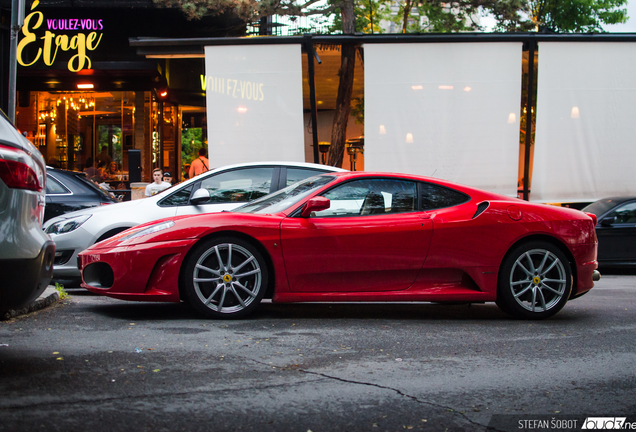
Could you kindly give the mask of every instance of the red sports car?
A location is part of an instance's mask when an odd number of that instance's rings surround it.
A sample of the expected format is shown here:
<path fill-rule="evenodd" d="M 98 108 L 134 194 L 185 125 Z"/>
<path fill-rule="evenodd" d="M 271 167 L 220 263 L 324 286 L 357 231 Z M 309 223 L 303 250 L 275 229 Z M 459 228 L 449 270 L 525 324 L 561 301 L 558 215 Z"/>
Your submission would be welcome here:
<path fill-rule="evenodd" d="M 558 312 L 568 300 L 587 293 L 598 279 L 595 216 L 581 211 L 531 203 L 432 178 L 400 174 L 347 172 L 315 176 L 229 212 L 167 218 L 138 226 L 93 246 L 79 255 L 84 287 L 95 293 L 126 300 L 177 302 L 184 300 L 209 318 L 240 318 L 254 310 L 265 297 L 275 302 L 377 302 L 381 301 L 496 302 L 502 310 L 513 316 L 532 319 L 546 318 Z"/>

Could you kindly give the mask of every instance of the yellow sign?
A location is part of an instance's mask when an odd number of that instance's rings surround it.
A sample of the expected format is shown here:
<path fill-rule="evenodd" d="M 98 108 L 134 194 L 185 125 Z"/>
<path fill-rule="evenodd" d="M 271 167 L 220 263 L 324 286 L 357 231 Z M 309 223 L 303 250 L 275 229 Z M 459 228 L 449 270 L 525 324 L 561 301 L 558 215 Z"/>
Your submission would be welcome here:
<path fill-rule="evenodd" d="M 33 10 L 40 4 L 37 0 L 31 6 L 32 12 L 25 18 L 22 32 L 24 36 L 17 46 L 17 60 L 19 64 L 26 67 L 31 66 L 41 59 L 47 66 L 51 66 L 55 60 L 58 50 L 76 52 L 68 61 L 68 69 L 72 72 L 77 72 L 85 68 L 91 69 L 91 61 L 86 52 L 95 50 L 101 41 L 103 33 L 95 31 L 103 29 L 102 20 L 86 19 L 46 19 L 46 25 L 47 29 L 44 35 L 38 39 L 32 31 L 39 29 L 45 21 L 43 12 Z M 23 60 L 23 52 L 27 46 L 33 43 L 39 44 L 35 57 L 29 64 Z M 50 30 L 94 30 L 90 32 L 80 32 L 70 37 L 66 34 L 57 34 Z"/>
<path fill-rule="evenodd" d="M 207 75 L 201 75 L 200 77 L 202 90 L 208 92 L 219 93 L 242 99 L 260 101 L 264 100 L 265 96 L 263 90 L 264 83 L 260 83 L 234 79 L 209 76 Z"/>

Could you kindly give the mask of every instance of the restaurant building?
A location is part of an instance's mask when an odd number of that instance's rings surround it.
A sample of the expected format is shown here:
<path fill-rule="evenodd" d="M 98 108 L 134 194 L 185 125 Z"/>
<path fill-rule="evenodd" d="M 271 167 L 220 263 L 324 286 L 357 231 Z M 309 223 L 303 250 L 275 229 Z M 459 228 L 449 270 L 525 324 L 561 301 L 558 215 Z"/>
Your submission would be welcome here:
<path fill-rule="evenodd" d="M 352 98 L 358 110 L 349 117 L 346 135 L 348 141 L 342 167 L 357 170 L 406 172 L 436 177 L 534 201 L 553 203 L 583 203 L 614 195 L 631 195 L 636 181 L 634 136 L 636 56 L 636 34 L 526 34 L 314 35 L 255 38 L 246 37 L 246 24 L 226 16 L 188 22 L 178 10 L 154 8 L 152 1 L 46 0 L 27 2 L 27 14 L 18 49 L 17 124 L 47 157 L 66 168 L 82 169 L 89 157 L 95 159 L 103 146 L 125 171 L 133 157 L 140 157 L 141 180 L 149 182 L 153 167 L 168 169 L 180 180 L 183 164 L 203 145 L 209 150 L 211 166 L 267 160 L 325 161 L 319 150 L 328 150 L 338 90 L 341 48 L 345 43 L 357 46 Z M 8 0 L 0 0 L 3 26 L 2 72 L 6 70 Z"/>
<path fill-rule="evenodd" d="M 162 37 L 172 38 L 242 36 L 245 32 L 245 23 L 227 16 L 188 21 L 179 10 L 154 7 L 151 0 L 111 0 L 27 1 L 24 24 L 18 37 L 16 99 L 16 125 L 41 151 L 48 163 L 68 169 L 83 170 L 91 158 L 96 165 L 103 147 L 122 172 L 127 174 L 131 165 L 130 181 L 151 181 L 152 170 L 157 167 L 171 171 L 176 179 L 181 180 L 183 148 L 194 155 L 200 146 L 206 146 L 205 95 L 198 83 L 190 78 L 203 74 L 203 59 L 141 58 L 129 44 L 129 38 Z M 2 15 L 2 82 L 8 82 L 9 31 L 11 0 L 3 0 L 0 4 Z M 4 88 L 1 95 L 2 108 L 7 111 L 7 94 Z M 182 145 L 182 132 L 189 129 L 187 146 Z"/>

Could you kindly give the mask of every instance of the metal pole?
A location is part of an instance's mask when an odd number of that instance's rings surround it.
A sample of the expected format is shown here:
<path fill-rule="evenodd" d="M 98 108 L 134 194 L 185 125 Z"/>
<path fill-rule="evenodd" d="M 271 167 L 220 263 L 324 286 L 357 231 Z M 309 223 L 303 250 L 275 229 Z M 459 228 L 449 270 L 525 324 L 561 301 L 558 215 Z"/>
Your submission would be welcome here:
<path fill-rule="evenodd" d="M 528 201 L 529 199 L 530 156 L 530 150 L 532 143 L 532 108 L 534 103 L 533 99 L 534 89 L 534 64 L 535 50 L 537 45 L 536 41 L 531 41 L 528 43 L 529 47 L 528 70 L 528 87 L 526 111 L 526 129 L 525 144 L 524 167 L 523 199 Z"/>
<path fill-rule="evenodd" d="M 317 115 L 315 88 L 314 56 L 315 54 L 313 46 L 312 37 L 309 33 L 304 35 L 305 41 L 305 47 L 307 55 L 308 63 L 309 86 L 310 94 L 310 106 L 312 125 L 313 151 L 314 159 L 314 163 L 320 163 L 319 154 L 318 134 Z"/>
<path fill-rule="evenodd" d="M 8 118 L 15 124 L 16 104 L 16 88 L 17 66 L 17 44 L 18 34 L 24 21 L 24 0 L 12 0 L 11 18 L 10 41 L 9 75 L 8 92 Z"/>

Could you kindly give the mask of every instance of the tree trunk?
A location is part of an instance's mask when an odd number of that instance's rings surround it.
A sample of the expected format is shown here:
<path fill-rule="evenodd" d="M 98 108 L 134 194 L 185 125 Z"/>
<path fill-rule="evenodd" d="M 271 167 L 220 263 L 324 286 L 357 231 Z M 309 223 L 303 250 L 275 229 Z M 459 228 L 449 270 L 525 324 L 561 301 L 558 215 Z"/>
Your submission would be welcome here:
<path fill-rule="evenodd" d="M 407 30 L 408 20 L 413 4 L 410 0 L 407 0 L 404 7 L 403 22 L 403 28 L 402 33 L 407 33 Z"/>
<path fill-rule="evenodd" d="M 339 85 L 335 111 L 332 129 L 331 142 L 328 160 L 329 165 L 338 167 L 342 166 L 345 147 L 347 125 L 350 113 L 354 74 L 356 48 L 355 44 L 351 44 L 343 43 L 341 53 L 341 67 L 339 73 Z M 342 15 L 343 34 L 353 34 L 355 30 L 355 24 L 354 5 L 353 0 L 345 0 L 341 7 Z"/>

